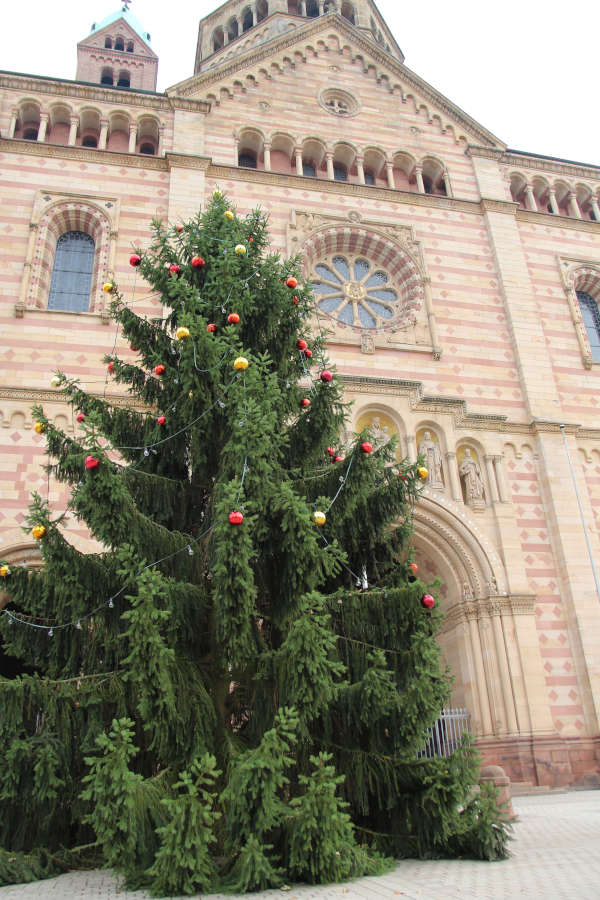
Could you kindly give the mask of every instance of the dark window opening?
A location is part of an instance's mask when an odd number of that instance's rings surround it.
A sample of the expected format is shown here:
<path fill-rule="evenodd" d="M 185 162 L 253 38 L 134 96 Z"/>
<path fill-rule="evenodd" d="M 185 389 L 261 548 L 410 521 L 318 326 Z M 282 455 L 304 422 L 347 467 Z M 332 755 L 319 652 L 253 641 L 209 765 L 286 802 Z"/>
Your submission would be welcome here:
<path fill-rule="evenodd" d="M 311 163 L 303 161 L 302 166 L 302 172 L 303 176 L 308 177 L 316 177 L 316 166 Z"/>
<path fill-rule="evenodd" d="M 334 165 L 334 180 L 338 182 L 346 182 L 348 178 L 346 168 L 338 165 Z"/>
<path fill-rule="evenodd" d="M 264 0 L 260 0 L 257 4 L 257 23 L 265 19 L 268 15 L 268 3 Z"/>
<path fill-rule="evenodd" d="M 23 132 L 23 139 L 27 140 L 36 141 L 38 137 L 38 127 L 33 128 L 26 128 Z"/>
<path fill-rule="evenodd" d="M 117 38 L 115 42 L 115 50 L 122 51 L 124 50 L 124 42 L 123 38 Z"/>
<path fill-rule="evenodd" d="M 243 18 L 243 22 L 242 24 L 243 32 L 250 30 L 253 26 L 253 12 L 249 10 L 245 12 Z"/>
<path fill-rule="evenodd" d="M 425 193 L 430 195 L 434 193 L 434 190 L 432 181 L 429 177 L 424 175 L 423 178 L 423 184 Z"/>
<path fill-rule="evenodd" d="M 257 162 L 256 157 L 252 152 L 244 151 L 238 154 L 238 166 L 246 168 L 255 169 L 257 168 Z"/>
<path fill-rule="evenodd" d="M 600 362 L 600 311 L 597 300 L 585 291 L 578 291 L 576 292 L 592 353 L 593 362 Z"/>
<path fill-rule="evenodd" d="M 94 136 L 85 136 L 82 141 L 82 146 L 90 148 L 97 148 L 98 144 L 98 139 Z"/>
<path fill-rule="evenodd" d="M 127 45 L 127 52 L 132 53 L 134 52 L 134 45 L 133 41 L 129 41 Z"/>
<path fill-rule="evenodd" d="M 307 17 L 319 17 L 319 6 L 317 0 L 307 0 L 306 5 L 306 13 Z"/>
<path fill-rule="evenodd" d="M 150 143 L 146 142 L 141 144 L 139 152 L 142 154 L 151 155 L 155 155 L 154 145 Z"/>
<path fill-rule="evenodd" d="M 93 240 L 88 234 L 77 231 L 70 231 L 60 236 L 56 248 L 48 304 L 48 309 L 84 312 L 88 310 L 93 271 L 95 246 Z"/>
<path fill-rule="evenodd" d="M 130 88 L 130 77 L 129 73 L 122 72 L 124 73 L 120 73 L 119 78 L 117 83 L 117 87 Z"/>
<path fill-rule="evenodd" d="M 106 85 L 113 86 L 114 80 L 113 71 L 110 69 L 103 69 L 101 77 L 101 84 Z"/>
<path fill-rule="evenodd" d="M 113 46 L 111 37 L 106 37 L 104 46 L 108 49 L 112 49 L 112 45 Z"/>
<path fill-rule="evenodd" d="M 375 185 L 375 178 L 374 174 L 370 171 L 365 170 L 364 174 L 365 180 L 365 184 L 371 186 Z"/>
<path fill-rule="evenodd" d="M 235 40 L 239 35 L 239 28 L 237 19 L 233 19 L 227 27 L 228 33 L 228 37 L 229 41 Z"/>

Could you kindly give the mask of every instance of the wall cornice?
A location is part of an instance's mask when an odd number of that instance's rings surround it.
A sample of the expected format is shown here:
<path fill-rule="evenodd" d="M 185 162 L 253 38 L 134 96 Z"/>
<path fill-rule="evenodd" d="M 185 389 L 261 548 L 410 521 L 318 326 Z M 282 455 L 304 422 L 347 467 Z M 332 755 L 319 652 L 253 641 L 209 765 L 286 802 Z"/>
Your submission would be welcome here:
<path fill-rule="evenodd" d="M 124 153 L 108 150 L 100 150 L 93 148 L 74 147 L 63 145 L 57 145 L 17 139 L 0 138 L 0 152 L 13 153 L 20 156 L 24 155 L 54 159 L 66 159 L 124 167 L 167 171 L 169 166 L 166 158 L 137 154 Z"/>
<path fill-rule="evenodd" d="M 580 177 L 595 180 L 600 180 L 600 167 L 590 166 L 580 163 L 534 156 L 528 154 L 477 145 L 469 145 L 465 152 L 467 156 L 475 158 L 484 158 L 497 160 L 501 164 L 511 165 L 520 169 L 524 168 L 561 174 L 570 177 Z"/>
<path fill-rule="evenodd" d="M 510 201 L 505 201 L 488 198 L 481 198 L 481 207 L 483 211 L 499 212 L 508 214 L 514 217 L 519 207 L 518 203 Z"/>
<path fill-rule="evenodd" d="M 60 390 L 36 388 L 9 387 L 0 389 L 0 400 L 9 400 L 24 403 L 57 403 L 63 405 L 69 405 L 70 401 Z M 148 409 L 148 405 L 134 399 L 128 394 L 110 394 L 105 396 L 102 391 L 89 391 L 90 396 L 105 399 L 107 403 L 119 407 L 130 407 L 136 409 Z"/>
<path fill-rule="evenodd" d="M 142 107 L 157 110 L 168 110 L 172 109 L 170 98 L 163 94 L 150 94 L 140 93 L 123 89 L 114 90 L 98 86 L 45 78 L 38 78 L 33 75 L 11 73 L 0 75 L 0 88 L 16 91 L 20 93 L 40 93 L 83 100 L 108 103 L 112 106 L 126 105 Z M 205 106 L 204 101 L 197 101 Z"/>
<path fill-rule="evenodd" d="M 494 595 L 480 599 L 461 600 L 448 609 L 445 615 L 443 632 L 451 631 L 459 625 L 466 623 L 471 620 L 477 621 L 498 616 L 533 615 L 536 597 L 532 595 Z"/>
<path fill-rule="evenodd" d="M 516 217 L 518 221 L 528 222 L 543 225 L 554 227 L 554 228 L 596 233 L 600 233 L 600 223 L 574 217 L 558 216 L 547 213 L 530 211 L 518 208 L 516 212 Z"/>

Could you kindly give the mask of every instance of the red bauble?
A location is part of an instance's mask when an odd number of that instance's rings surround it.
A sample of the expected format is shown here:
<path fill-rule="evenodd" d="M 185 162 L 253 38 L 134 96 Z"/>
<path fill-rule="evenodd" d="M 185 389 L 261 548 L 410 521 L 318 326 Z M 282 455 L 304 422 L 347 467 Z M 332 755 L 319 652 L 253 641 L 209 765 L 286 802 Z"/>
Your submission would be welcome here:
<path fill-rule="evenodd" d="M 311 401 L 307 398 L 303 398 L 301 401 L 301 406 L 304 408 L 308 408 L 310 405 Z"/>
<path fill-rule="evenodd" d="M 163 364 L 159 364 L 154 367 L 154 373 L 159 376 L 163 374 L 166 370 L 166 366 Z"/>
<path fill-rule="evenodd" d="M 312 356 L 312 352 L 309 347 L 304 352 L 305 357 L 307 358 L 311 358 Z"/>
<path fill-rule="evenodd" d="M 343 457 L 339 455 L 338 455 L 334 458 L 333 462 L 336 463 L 341 462 L 343 461 Z"/>
<path fill-rule="evenodd" d="M 298 305 L 299 301 L 299 299 L 296 295 L 295 297 L 294 295 L 293 300 L 294 305 Z"/>
<path fill-rule="evenodd" d="M 367 454 L 371 453 L 373 448 L 371 443 L 367 441 L 366 441 L 362 443 L 361 444 L 361 449 L 363 453 Z"/>
<path fill-rule="evenodd" d="M 232 511 L 228 517 L 230 524 L 235 525 L 239 525 L 243 523 L 244 517 L 241 511 Z"/>
<path fill-rule="evenodd" d="M 307 342 L 303 339 L 298 339 L 297 344 L 297 346 L 298 350 L 303 351 L 307 349 Z"/>
<path fill-rule="evenodd" d="M 297 287 L 298 283 L 297 279 L 295 277 L 291 276 L 286 279 L 286 285 L 290 288 L 294 289 Z"/>
<path fill-rule="evenodd" d="M 183 226 L 181 225 L 177 225 L 176 227 L 176 231 L 179 233 L 181 233 L 183 230 Z"/>
<path fill-rule="evenodd" d="M 327 450 L 328 454 L 330 457 L 334 457 L 335 455 L 335 451 L 332 447 L 328 447 Z"/>
<path fill-rule="evenodd" d="M 433 596 L 429 594 L 424 594 L 421 599 L 422 606 L 428 610 L 432 610 L 435 605 L 435 600 Z"/>
<path fill-rule="evenodd" d="M 254 240 L 254 238 L 253 237 L 249 237 L 248 240 L 251 244 Z"/>
<path fill-rule="evenodd" d="M 163 415 L 162 415 L 157 418 L 157 423 L 159 426 L 163 426 L 164 425 L 166 421 L 166 417 Z"/>
<path fill-rule="evenodd" d="M 199 268 L 204 267 L 206 263 L 205 262 L 203 258 L 198 256 L 194 256 L 191 260 L 191 265 L 195 268 Z"/>
<path fill-rule="evenodd" d="M 136 267 L 140 265 L 141 261 L 141 257 L 137 254 L 132 254 L 129 261 L 131 266 Z"/>
<path fill-rule="evenodd" d="M 134 352 L 138 352 L 138 348 L 137 348 L 132 345 L 130 345 L 130 351 Z"/>
<path fill-rule="evenodd" d="M 214 323 L 210 323 L 207 325 L 207 329 L 206 329 L 208 333 L 212 333 L 216 332 L 216 326 Z"/>
<path fill-rule="evenodd" d="M 107 366 L 107 368 L 110 373 L 114 372 L 114 362 L 112 361 L 110 361 Z"/>
<path fill-rule="evenodd" d="M 77 415 L 76 419 L 79 424 L 85 420 L 85 415 L 81 412 Z"/>
<path fill-rule="evenodd" d="M 238 324 L 240 320 L 240 318 L 239 314 L 235 313 L 230 313 L 227 320 L 229 324 Z"/>
<path fill-rule="evenodd" d="M 410 562 L 408 565 L 409 569 L 411 570 L 412 574 L 416 574 L 418 570 L 418 566 L 415 562 Z"/>
<path fill-rule="evenodd" d="M 99 460 L 94 457 L 90 455 L 86 457 L 85 464 L 86 469 L 96 469 L 99 465 Z"/>
<path fill-rule="evenodd" d="M 333 377 L 332 373 L 328 370 L 324 370 L 323 372 L 322 370 L 320 377 L 323 382 L 327 383 L 331 382 Z"/>
<path fill-rule="evenodd" d="M 172 264 L 169 266 L 169 270 L 171 274 L 179 274 L 181 270 L 179 265 L 177 264 Z"/>

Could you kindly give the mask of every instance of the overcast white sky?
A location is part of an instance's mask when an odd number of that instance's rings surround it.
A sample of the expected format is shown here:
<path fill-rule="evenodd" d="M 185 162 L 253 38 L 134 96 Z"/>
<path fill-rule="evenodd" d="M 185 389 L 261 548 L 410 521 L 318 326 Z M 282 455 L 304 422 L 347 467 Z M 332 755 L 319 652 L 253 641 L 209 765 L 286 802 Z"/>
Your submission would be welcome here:
<path fill-rule="evenodd" d="M 470 0 L 431 0 L 410 3 L 397 0 L 378 0 L 377 4 L 406 57 L 406 65 L 514 149 L 600 165 L 600 108 L 598 90 L 600 67 L 600 1 L 591 0 L 521 0 L 520 4 Z M 119 8 L 119 0 L 2 0 L 0 17 L 0 69 L 74 79 L 76 64 L 76 43 L 89 33 L 91 24 Z M 152 46 L 159 56 L 159 91 L 192 75 L 199 19 L 220 5 L 213 0 L 133 0 L 131 9 L 152 37 Z"/>

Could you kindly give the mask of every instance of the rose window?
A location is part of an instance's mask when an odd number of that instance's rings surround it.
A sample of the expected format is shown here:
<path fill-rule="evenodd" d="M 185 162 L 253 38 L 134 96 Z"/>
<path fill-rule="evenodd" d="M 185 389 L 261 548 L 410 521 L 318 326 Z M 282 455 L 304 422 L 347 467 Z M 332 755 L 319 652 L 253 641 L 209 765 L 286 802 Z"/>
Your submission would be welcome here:
<path fill-rule="evenodd" d="M 316 264 L 311 278 L 312 286 L 318 307 L 323 312 L 345 324 L 366 328 L 380 328 L 397 317 L 401 310 L 401 299 L 391 283 L 391 277 L 385 269 L 361 256 L 336 255 Z"/>

